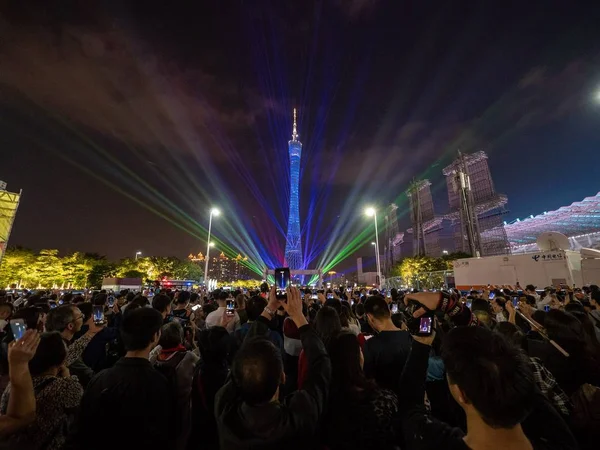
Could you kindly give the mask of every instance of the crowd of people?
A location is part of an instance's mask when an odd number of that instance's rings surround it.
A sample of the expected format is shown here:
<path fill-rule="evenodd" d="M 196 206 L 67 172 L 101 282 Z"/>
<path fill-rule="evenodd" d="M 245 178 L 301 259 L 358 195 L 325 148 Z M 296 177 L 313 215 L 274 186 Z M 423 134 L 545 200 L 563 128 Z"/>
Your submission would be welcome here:
<path fill-rule="evenodd" d="M 387 292 L 347 289 L 319 291 L 289 287 L 285 296 L 265 284 L 255 290 L 192 292 L 157 288 L 140 292 L 92 292 L 80 295 L 47 291 L 23 292 L 16 297 L 0 290 L 0 373 L 3 392 L 0 402 L 0 449 L 275 449 L 600 449 L 600 292 L 596 285 L 580 289 L 492 286 L 483 291 Z"/>

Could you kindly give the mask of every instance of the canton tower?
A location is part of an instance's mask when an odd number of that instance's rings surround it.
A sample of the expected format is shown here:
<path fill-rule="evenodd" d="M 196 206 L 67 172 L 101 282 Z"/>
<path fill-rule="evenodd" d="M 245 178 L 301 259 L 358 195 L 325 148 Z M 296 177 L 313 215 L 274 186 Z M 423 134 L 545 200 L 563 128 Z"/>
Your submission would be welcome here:
<path fill-rule="evenodd" d="M 302 145 L 298 139 L 296 117 L 296 109 L 294 109 L 294 114 L 292 138 L 288 143 L 288 147 L 290 160 L 290 198 L 287 233 L 285 255 L 286 265 L 291 269 L 301 269 L 303 263 L 301 243 L 300 223 L 299 214 L 299 187 L 300 165 Z"/>

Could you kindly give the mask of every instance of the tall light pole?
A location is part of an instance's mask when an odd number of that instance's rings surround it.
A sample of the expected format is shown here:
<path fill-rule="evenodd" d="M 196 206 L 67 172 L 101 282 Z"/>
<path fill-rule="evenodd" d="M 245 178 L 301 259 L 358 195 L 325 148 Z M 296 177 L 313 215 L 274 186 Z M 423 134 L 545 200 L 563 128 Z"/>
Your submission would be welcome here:
<path fill-rule="evenodd" d="M 221 212 L 216 208 L 212 208 L 210 211 L 208 232 L 207 245 L 204 278 L 205 284 L 208 288 L 208 273 L 209 259 L 209 255 L 211 244 L 213 245 L 210 240 L 211 238 L 211 232 L 213 215 L 218 216 Z"/>
<path fill-rule="evenodd" d="M 372 207 L 365 208 L 365 215 L 374 217 L 375 233 L 375 239 L 376 259 L 377 271 L 379 282 L 379 287 L 381 286 L 382 282 L 381 270 L 380 261 L 380 255 L 379 248 L 378 233 L 377 218 L 376 209 Z"/>
<path fill-rule="evenodd" d="M 140 257 L 142 254 L 142 252 L 141 251 L 137 251 L 135 254 L 135 260 L 137 261 L 139 255 Z"/>

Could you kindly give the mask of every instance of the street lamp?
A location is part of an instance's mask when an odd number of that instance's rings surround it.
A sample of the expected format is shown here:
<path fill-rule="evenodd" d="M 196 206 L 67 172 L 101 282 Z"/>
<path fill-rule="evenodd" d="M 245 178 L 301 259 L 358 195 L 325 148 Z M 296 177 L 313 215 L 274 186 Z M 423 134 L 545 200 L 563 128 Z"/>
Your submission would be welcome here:
<path fill-rule="evenodd" d="M 208 288 L 208 275 L 209 257 L 210 247 L 215 245 L 210 240 L 211 236 L 212 220 L 214 216 L 218 216 L 221 212 L 216 208 L 212 208 L 210 211 L 208 232 L 207 245 L 204 278 L 205 284 Z"/>
<path fill-rule="evenodd" d="M 371 207 L 365 208 L 365 214 L 370 217 L 372 216 L 374 220 L 375 230 L 375 241 L 376 259 L 377 271 L 379 282 L 379 286 L 381 286 L 382 281 L 380 261 L 380 257 L 378 237 L 377 216 L 375 208 Z"/>
<path fill-rule="evenodd" d="M 442 251 L 443 255 L 448 255 L 449 254 L 448 250 L 444 250 Z"/>
<path fill-rule="evenodd" d="M 137 251 L 135 254 L 135 260 L 136 260 L 139 258 L 137 257 L 142 255 L 142 252 L 141 251 Z"/>

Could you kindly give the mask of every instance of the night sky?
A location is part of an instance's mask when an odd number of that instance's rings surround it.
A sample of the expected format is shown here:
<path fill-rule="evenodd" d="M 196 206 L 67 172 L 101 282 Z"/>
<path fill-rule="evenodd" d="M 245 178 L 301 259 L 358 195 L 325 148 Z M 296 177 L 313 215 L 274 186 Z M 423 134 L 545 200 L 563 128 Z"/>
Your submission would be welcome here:
<path fill-rule="evenodd" d="M 383 207 L 395 200 L 405 212 L 404 190 L 413 176 L 431 179 L 438 213 L 447 211 L 447 195 L 441 170 L 460 151 L 486 150 L 497 190 L 509 196 L 507 221 L 557 208 L 599 192 L 597 169 L 600 164 L 600 27 L 600 8 L 578 2 L 318 0 L 106 1 L 2 1 L 0 56 L 0 176 L 12 191 L 23 189 L 23 197 L 9 245 L 95 252 L 116 258 L 135 254 L 183 256 L 205 250 L 209 208 L 217 204 L 224 214 L 213 222 L 214 235 L 232 249 L 275 266 L 283 259 L 289 184 L 287 142 L 291 137 L 292 107 L 299 108 L 299 135 L 303 143 L 301 205 L 305 252 L 311 266 L 328 263 L 339 253 L 351 254 L 337 268 L 349 267 L 357 256 L 372 256 L 371 235 L 351 241 L 371 224 L 361 212 L 368 203 Z M 409 226 L 406 213 L 400 227 Z"/>

